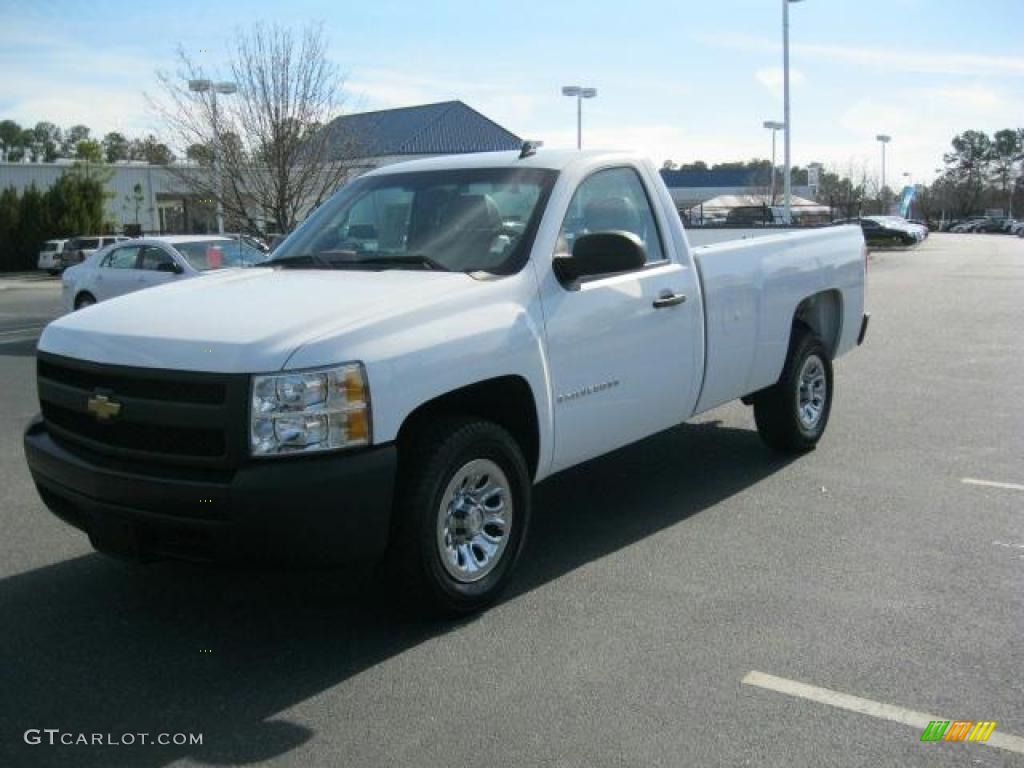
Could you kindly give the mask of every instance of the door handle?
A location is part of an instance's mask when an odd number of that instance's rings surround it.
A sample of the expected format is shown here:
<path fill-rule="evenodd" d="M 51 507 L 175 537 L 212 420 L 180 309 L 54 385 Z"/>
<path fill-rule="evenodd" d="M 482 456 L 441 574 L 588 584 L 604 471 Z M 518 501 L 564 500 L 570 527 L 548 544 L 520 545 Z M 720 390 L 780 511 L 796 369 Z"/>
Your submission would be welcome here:
<path fill-rule="evenodd" d="M 685 294 L 676 294 L 667 290 L 660 293 L 658 298 L 654 300 L 653 307 L 657 309 L 675 306 L 679 305 L 685 302 L 687 298 Z"/>

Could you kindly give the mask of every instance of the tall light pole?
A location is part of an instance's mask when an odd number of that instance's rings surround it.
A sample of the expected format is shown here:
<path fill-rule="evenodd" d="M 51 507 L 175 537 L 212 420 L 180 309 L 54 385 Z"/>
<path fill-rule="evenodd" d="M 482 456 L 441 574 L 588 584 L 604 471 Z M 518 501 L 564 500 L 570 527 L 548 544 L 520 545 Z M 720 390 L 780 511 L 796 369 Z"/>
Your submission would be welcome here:
<path fill-rule="evenodd" d="M 562 86 L 562 92 L 563 96 L 576 97 L 577 101 L 577 148 L 581 150 L 582 144 L 582 100 L 596 97 L 598 91 L 594 88 L 574 85 L 572 86 Z"/>
<path fill-rule="evenodd" d="M 774 121 L 764 121 L 763 127 L 772 131 L 772 157 L 771 180 L 771 205 L 775 205 L 776 183 L 776 139 L 777 131 L 785 129 L 785 123 Z"/>
<path fill-rule="evenodd" d="M 802 0 L 782 0 L 783 10 L 784 105 L 784 195 L 785 199 L 784 208 L 784 219 L 786 224 L 790 224 L 792 220 L 791 160 L 791 129 L 790 96 L 789 47 L 789 3 L 798 2 Z"/>
<path fill-rule="evenodd" d="M 886 186 L 886 146 L 891 140 L 892 136 L 881 134 L 876 136 L 876 140 L 881 143 L 881 181 L 880 198 L 882 198 L 882 209 L 881 214 L 885 215 L 887 211 L 885 190 Z"/>
<path fill-rule="evenodd" d="M 219 143 L 219 121 L 217 109 L 217 94 L 227 95 L 234 94 L 237 90 L 236 84 L 231 82 L 214 82 L 208 79 L 195 79 L 188 82 L 190 91 L 201 93 L 209 92 L 211 96 L 211 106 L 214 137 L 212 152 L 212 162 L 216 195 L 216 213 L 218 234 L 224 234 L 224 221 L 222 199 L 222 181 L 217 150 Z"/>

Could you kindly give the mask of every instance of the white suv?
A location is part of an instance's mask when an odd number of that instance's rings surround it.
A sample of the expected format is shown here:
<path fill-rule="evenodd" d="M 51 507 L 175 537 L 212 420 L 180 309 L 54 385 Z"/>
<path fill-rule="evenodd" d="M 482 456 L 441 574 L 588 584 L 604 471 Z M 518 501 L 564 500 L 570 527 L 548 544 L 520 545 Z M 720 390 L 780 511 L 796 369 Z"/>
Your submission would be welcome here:
<path fill-rule="evenodd" d="M 47 240 L 39 253 L 37 265 L 38 269 L 47 271 L 52 275 L 56 275 L 60 273 L 62 269 L 62 253 L 68 241 L 63 239 Z"/>
<path fill-rule="evenodd" d="M 107 236 L 79 236 L 67 242 L 62 252 L 61 261 L 62 267 L 65 268 L 79 264 L 98 250 L 112 244 L 130 239 L 124 236 L 105 235 Z"/>

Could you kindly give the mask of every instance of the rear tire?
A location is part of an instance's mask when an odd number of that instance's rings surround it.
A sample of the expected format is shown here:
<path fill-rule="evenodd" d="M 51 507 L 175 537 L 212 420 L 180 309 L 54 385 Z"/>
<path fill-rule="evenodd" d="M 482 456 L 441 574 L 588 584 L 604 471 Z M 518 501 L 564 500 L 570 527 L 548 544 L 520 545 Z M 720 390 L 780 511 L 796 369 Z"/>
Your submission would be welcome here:
<path fill-rule="evenodd" d="M 826 349 L 820 338 L 804 326 L 796 326 L 782 375 L 776 384 L 758 394 L 754 401 L 754 414 L 759 434 L 767 445 L 777 451 L 789 453 L 803 453 L 814 449 L 825 431 L 830 414 L 833 392 L 833 371 Z"/>
<path fill-rule="evenodd" d="M 493 602 L 507 585 L 523 545 L 530 518 L 531 483 L 527 464 L 516 441 L 507 431 L 493 423 L 472 418 L 445 416 L 416 430 L 401 448 L 394 511 L 395 519 L 391 544 L 384 565 L 389 580 L 399 589 L 401 601 L 414 611 L 431 615 L 457 616 L 479 611 Z"/>

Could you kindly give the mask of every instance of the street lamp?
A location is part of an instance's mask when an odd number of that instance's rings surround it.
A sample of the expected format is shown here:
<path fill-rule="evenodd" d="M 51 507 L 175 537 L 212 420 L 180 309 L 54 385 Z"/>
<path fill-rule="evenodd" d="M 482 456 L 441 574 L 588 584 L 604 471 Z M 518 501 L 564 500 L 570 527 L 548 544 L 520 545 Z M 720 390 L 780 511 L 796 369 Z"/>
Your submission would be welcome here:
<path fill-rule="evenodd" d="M 237 84 L 230 82 L 214 82 L 208 79 L 190 79 L 188 83 L 189 90 L 198 93 L 210 93 L 214 139 L 212 151 L 212 161 L 216 194 L 216 213 L 218 234 L 224 234 L 224 223 L 222 199 L 222 182 L 217 151 L 219 140 L 219 123 L 217 109 L 217 94 L 230 95 L 237 92 Z"/>
<path fill-rule="evenodd" d="M 785 123 L 776 121 L 764 121 L 763 127 L 772 131 L 772 157 L 771 180 L 771 205 L 775 205 L 776 183 L 776 139 L 777 131 L 785 129 Z"/>
<path fill-rule="evenodd" d="M 802 0 L 782 0 L 783 6 L 784 97 L 784 194 L 785 198 L 784 215 L 785 224 L 792 223 L 791 156 L 791 130 L 790 97 L 789 48 L 789 3 L 798 2 Z"/>
<path fill-rule="evenodd" d="M 883 216 L 886 212 L 885 192 L 886 182 L 886 146 L 891 140 L 892 136 L 881 134 L 876 136 L 876 140 L 881 143 L 881 185 L 880 196 L 882 199 L 882 212 Z"/>
<path fill-rule="evenodd" d="M 562 92 L 563 96 L 576 97 L 577 101 L 577 148 L 581 150 L 582 144 L 581 134 L 582 128 L 582 100 L 596 97 L 598 91 L 594 88 L 577 86 L 562 86 Z"/>

